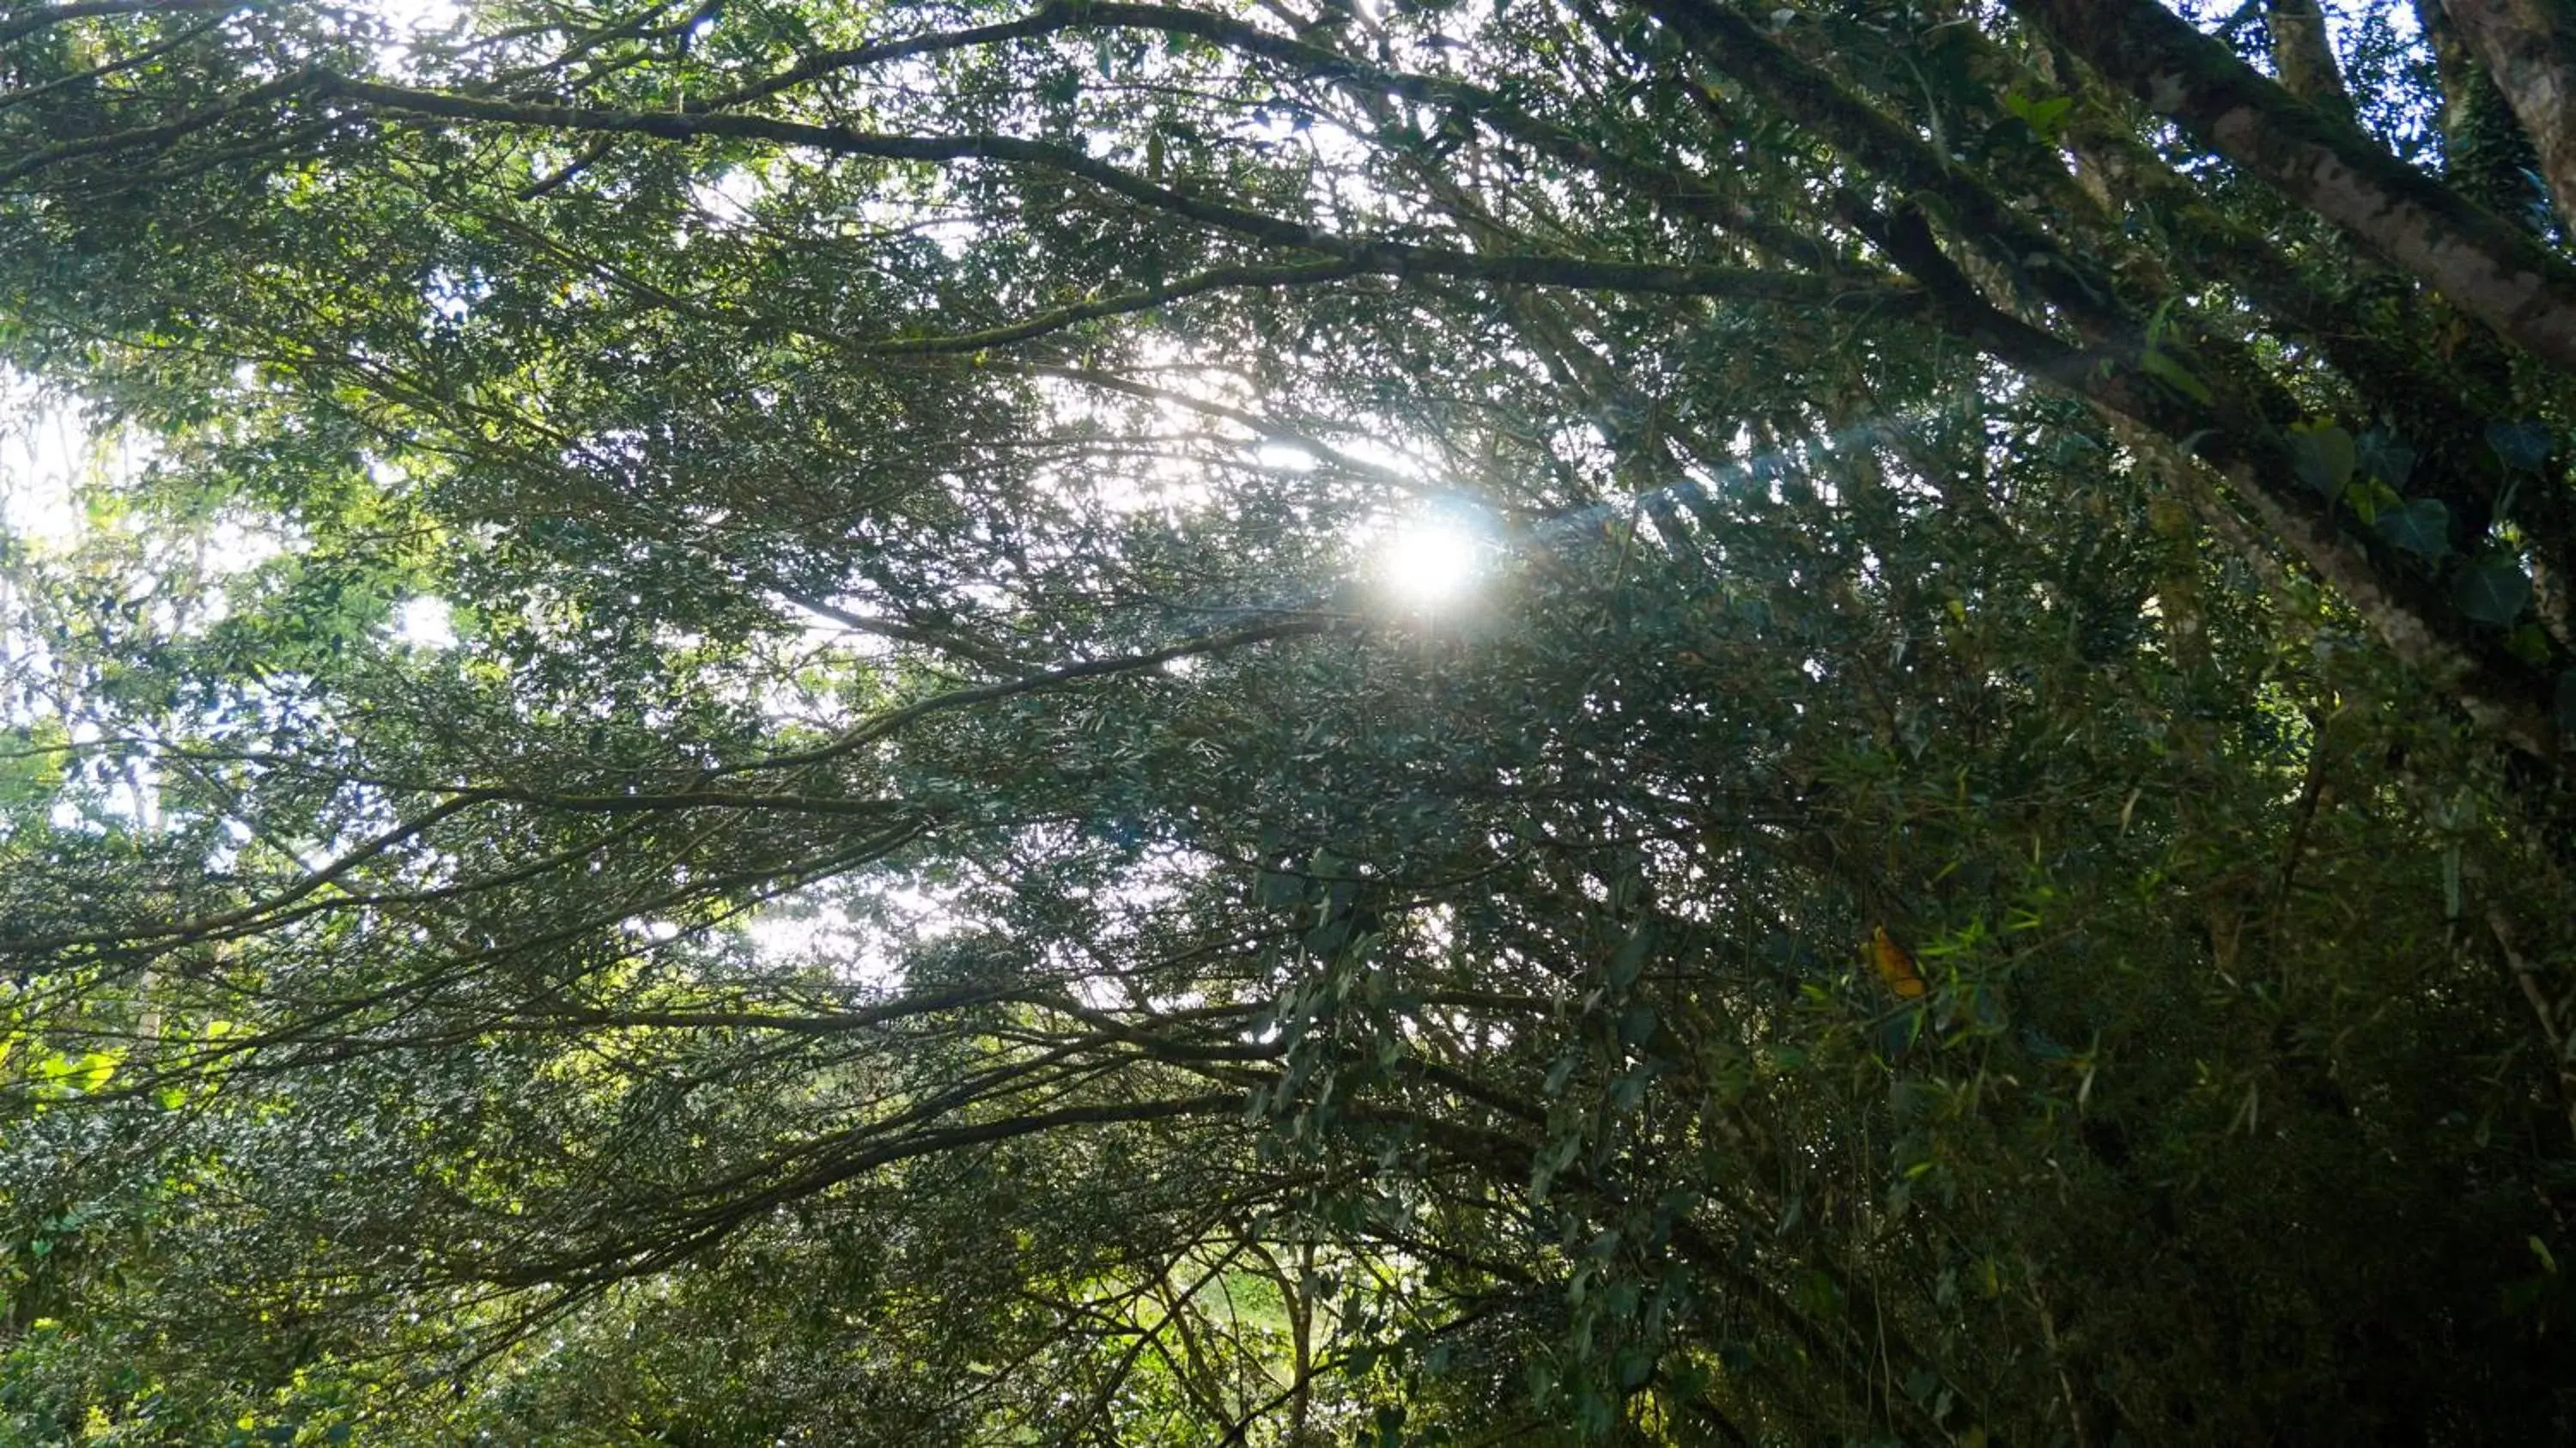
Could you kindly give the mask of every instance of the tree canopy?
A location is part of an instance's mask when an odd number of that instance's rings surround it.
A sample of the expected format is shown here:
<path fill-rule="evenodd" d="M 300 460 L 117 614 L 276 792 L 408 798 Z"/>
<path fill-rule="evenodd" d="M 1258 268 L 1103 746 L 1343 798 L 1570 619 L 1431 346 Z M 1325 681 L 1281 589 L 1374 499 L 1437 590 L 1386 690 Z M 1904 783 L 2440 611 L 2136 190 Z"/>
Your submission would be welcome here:
<path fill-rule="evenodd" d="M 25 426 L 76 430 L 86 452 L 21 451 L 0 571 L 0 1426 L 9 1442 L 1116 1445 L 2532 1443 L 2576 1436 L 2576 978 L 2576 22 L 2532 0 L 2261 0 L 2233 10 L 2132 0 L 1253 0 L 1249 3 L 488 0 L 387 11 L 307 0 L 24 0 L 0 6 L 0 370 Z"/>

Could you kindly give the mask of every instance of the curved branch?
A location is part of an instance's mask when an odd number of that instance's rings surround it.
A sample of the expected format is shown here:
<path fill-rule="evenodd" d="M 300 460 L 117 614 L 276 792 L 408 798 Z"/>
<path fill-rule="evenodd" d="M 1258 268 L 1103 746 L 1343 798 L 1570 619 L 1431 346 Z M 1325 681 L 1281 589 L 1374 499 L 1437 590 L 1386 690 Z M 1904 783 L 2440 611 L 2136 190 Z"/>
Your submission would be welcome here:
<path fill-rule="evenodd" d="M 259 8 L 249 0 L 74 0 L 70 3 L 40 8 L 0 23 L 0 44 L 12 41 L 59 24 L 84 19 L 155 15 L 173 12 L 224 12 Z"/>
<path fill-rule="evenodd" d="M 2531 140 L 2545 180 L 2562 216 L 2576 219 L 2576 20 L 2563 7 L 2540 0 L 2447 0 L 2444 7 Z"/>
<path fill-rule="evenodd" d="M 1139 653 L 1087 661 L 1043 674 L 986 686 L 949 691 L 886 713 L 821 746 L 708 771 L 710 777 L 813 764 L 837 758 L 884 738 L 927 716 L 1059 687 L 1080 680 L 1149 670 L 1179 659 L 1220 653 L 1264 642 L 1319 635 L 1350 626 L 1342 619 L 1303 618 L 1286 620 Z"/>
<path fill-rule="evenodd" d="M 2265 528 L 2361 613 L 2402 661 L 2425 672 L 2479 722 L 2519 750 L 2555 768 L 2563 768 L 2550 686 L 2538 671 L 2511 659 L 2467 633 L 2427 586 L 2393 576 L 2342 535 L 2317 495 L 2286 484 L 2297 472 L 2289 445 L 2272 429 L 2220 405 L 2195 403 L 2146 380 L 2139 355 L 2079 350 L 1991 306 L 1942 254 L 1918 215 L 1873 224 L 1874 237 L 1931 291 L 1949 329 L 2002 362 L 2135 422 L 2216 469 L 2256 514 Z"/>
<path fill-rule="evenodd" d="M 1941 209 L 1969 237 L 2092 338 L 2125 341 L 2137 331 L 2136 321 L 2119 306 L 2119 287 L 2100 269 L 2018 215 L 1991 190 L 1954 165 L 1932 145 L 1845 90 L 1833 76 L 1789 51 L 1722 0 L 1646 0 L 1647 9 L 1688 44 L 1692 52 L 1808 131 L 1894 185 Z"/>
<path fill-rule="evenodd" d="M 70 160 L 162 146 L 217 125 L 228 118 L 271 102 L 310 92 L 320 83 L 316 73 L 297 71 L 224 98 L 162 123 L 83 138 L 28 153 L 0 168 L 0 184 L 9 184 Z"/>
<path fill-rule="evenodd" d="M 2012 9 L 2196 139 L 2411 273 L 2502 335 L 2563 370 L 2576 371 L 2576 268 L 2550 254 L 2538 241 L 2387 153 L 2371 137 L 2304 104 L 2236 58 L 2227 48 L 2150 0 L 2010 0 Z"/>
<path fill-rule="evenodd" d="M 488 1281 L 518 1287 L 629 1279 L 661 1270 L 698 1253 L 778 1204 L 799 1200 L 898 1162 L 1067 1128 L 1242 1115 L 1243 1096 L 1238 1090 L 1182 1098 L 1074 1106 L 915 1133 L 838 1153 L 805 1173 L 704 1211 L 670 1238 L 642 1249 L 610 1250 L 584 1260 L 491 1273 Z"/>
<path fill-rule="evenodd" d="M 1499 283 L 1767 301 L 1908 313 L 1922 304 L 1914 290 L 1798 273 L 1539 255 L 1485 255 L 1384 240 L 1355 240 L 1291 219 L 1231 206 L 1152 182 L 1067 146 L 993 134 L 938 136 L 886 134 L 734 114 L 640 112 L 500 101 L 328 76 L 314 83 L 319 92 L 386 112 L 575 133 L 637 134 L 677 142 L 717 139 L 762 141 L 831 155 L 944 164 L 979 161 L 1029 166 L 1085 180 L 1130 202 L 1268 245 L 1339 259 L 1339 273 L 1396 276 L 1441 276 Z M 1040 318 L 969 338 L 897 339 L 861 344 L 885 352 L 971 350 L 1036 335 L 1084 318 L 1077 307 L 1056 320 Z M 1215 281 L 1179 283 L 1173 297 L 1222 285 L 1280 285 L 1325 279 L 1313 269 L 1241 269 Z M 1169 299 L 1158 290 L 1098 304 L 1097 316 L 1137 310 Z"/>
<path fill-rule="evenodd" d="M 2342 119 L 2350 120 L 2353 113 L 2353 101 L 2334 53 L 2326 21 L 2316 0 L 2267 0 L 2264 16 L 2275 66 L 2284 87 L 2300 99 Z"/>

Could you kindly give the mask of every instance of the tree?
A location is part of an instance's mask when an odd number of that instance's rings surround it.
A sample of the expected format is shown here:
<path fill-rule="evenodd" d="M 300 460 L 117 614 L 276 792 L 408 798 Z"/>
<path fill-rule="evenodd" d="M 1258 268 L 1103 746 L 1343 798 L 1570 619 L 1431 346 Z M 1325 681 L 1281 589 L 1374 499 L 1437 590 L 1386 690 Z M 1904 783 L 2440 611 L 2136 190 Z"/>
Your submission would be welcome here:
<path fill-rule="evenodd" d="M 13 546 L 7 923 L 9 1388 L 20 1437 L 768 1442 L 2245 1441 L 2297 1416 L 2321 1437 L 2528 1441 L 2569 1431 L 2567 813 L 2570 283 L 2561 222 L 2560 37 L 2536 11 L 2271 8 L 2202 22 L 2135 0 L 1744 11 L 1710 0 L 1606 6 L 481 6 L 407 40 L 331 6 L 77 1 L 0 18 L 0 346 L 150 458 L 97 482 L 81 547 Z M 1469 597 L 1409 599 L 1369 542 L 1406 516 L 1442 520 L 1482 570 Z"/>

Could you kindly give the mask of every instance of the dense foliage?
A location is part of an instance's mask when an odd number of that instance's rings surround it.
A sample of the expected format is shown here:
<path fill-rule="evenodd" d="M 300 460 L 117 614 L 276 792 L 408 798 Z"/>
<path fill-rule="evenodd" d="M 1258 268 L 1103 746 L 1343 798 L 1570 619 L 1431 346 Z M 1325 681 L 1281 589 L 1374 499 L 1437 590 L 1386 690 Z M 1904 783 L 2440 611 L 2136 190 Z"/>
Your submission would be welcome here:
<path fill-rule="evenodd" d="M 0 362 L 29 422 L 76 418 L 95 446 L 62 497 L 18 480 L 0 584 L 0 1440 L 35 1443 L 1133 1444 L 2542 1442 L 2574 1437 L 2576 774 L 2576 257 L 2576 26 L 2528 0 L 2159 9 L 2154 0 L 1121 3 L 489 0 L 401 20 L 308 0 L 23 0 L 0 6 Z M 1431 538 L 1467 576 L 1436 594 Z"/>

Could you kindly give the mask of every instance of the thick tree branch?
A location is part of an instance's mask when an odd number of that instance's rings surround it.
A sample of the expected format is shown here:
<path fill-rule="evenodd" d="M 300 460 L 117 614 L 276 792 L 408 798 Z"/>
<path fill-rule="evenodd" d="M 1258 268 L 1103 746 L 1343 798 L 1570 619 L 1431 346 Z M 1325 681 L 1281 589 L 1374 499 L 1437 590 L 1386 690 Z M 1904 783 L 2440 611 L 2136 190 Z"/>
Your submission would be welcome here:
<path fill-rule="evenodd" d="M 2576 222 L 2576 14 L 2548 0 L 2446 0 L 2445 9 L 2528 135 L 2539 158 L 2544 179 L 2562 215 Z"/>
<path fill-rule="evenodd" d="M 2052 236 L 2025 221 L 1992 192 L 1918 136 L 1844 90 L 1833 76 L 1788 51 L 1722 0 L 1644 0 L 1648 9 L 1690 45 L 1694 53 L 1810 132 L 1847 153 L 1850 158 L 1920 202 L 1941 210 L 1957 230 L 2061 312 L 2090 338 L 2120 342 L 2136 332 L 2136 321 L 2121 308 L 2113 280 Z"/>
<path fill-rule="evenodd" d="M 0 167 L 0 185 L 7 185 L 68 162 L 96 156 L 161 147 L 271 103 L 310 92 L 317 84 L 314 73 L 298 71 L 243 91 L 158 124 L 103 134 L 36 150 Z"/>
<path fill-rule="evenodd" d="M 2302 100 L 2340 118 L 2349 119 L 2353 112 L 2353 102 L 2332 48 L 2325 19 L 2316 0 L 2267 0 L 2264 14 L 2275 66 L 2285 90 Z"/>
<path fill-rule="evenodd" d="M 2477 720 L 2516 748 L 2558 769 L 2562 764 L 2549 680 L 2466 631 L 2429 585 L 2393 576 L 2340 531 L 2321 497 L 2294 484 L 2298 465 L 2288 445 L 2272 428 L 2215 402 L 2197 402 L 2149 379 L 2140 356 L 2080 351 L 1996 309 L 1944 258 L 1920 217 L 1899 217 L 1872 227 L 1881 244 L 1928 288 L 1945 326 L 2002 362 L 2138 423 L 2219 471 L 2274 536 L 2343 596 L 2370 623 L 2397 656 L 2447 691 Z"/>
<path fill-rule="evenodd" d="M 2538 241 L 2387 153 L 2371 137 L 2304 104 L 2153 0 L 2013 0 L 2013 10 L 2208 146 L 2431 286 L 2469 314 L 2563 370 L 2576 371 L 2576 269 L 2548 252 Z"/>

